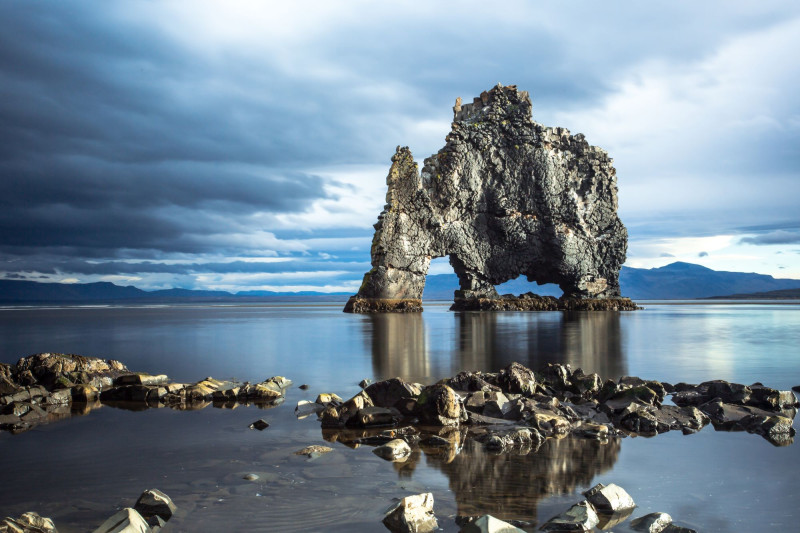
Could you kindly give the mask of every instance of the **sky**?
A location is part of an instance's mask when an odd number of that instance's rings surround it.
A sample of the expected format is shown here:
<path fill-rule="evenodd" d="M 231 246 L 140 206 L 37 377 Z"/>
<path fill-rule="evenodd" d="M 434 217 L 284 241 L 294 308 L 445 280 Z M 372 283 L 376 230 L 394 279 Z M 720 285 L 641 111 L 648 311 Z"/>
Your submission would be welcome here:
<path fill-rule="evenodd" d="M 372 227 L 385 202 L 385 180 L 396 145 L 409 146 L 418 162 L 441 149 L 449 129 L 456 96 L 468 101 L 498 83 L 530 91 L 535 122 L 567 128 L 608 151 L 617 167 L 620 217 L 629 231 L 627 267 L 652 268 L 683 260 L 715 269 L 800 277 L 800 4 L 786 1 L 732 2 L 551 2 L 509 1 L 494 6 L 485 2 L 263 1 L 58 1 L 0 2 L 0 279 L 75 282 L 109 281 L 150 290 L 174 287 L 236 291 L 255 290 L 355 292 L 369 264 Z M 452 272 L 446 260 L 437 260 L 430 273 Z"/>

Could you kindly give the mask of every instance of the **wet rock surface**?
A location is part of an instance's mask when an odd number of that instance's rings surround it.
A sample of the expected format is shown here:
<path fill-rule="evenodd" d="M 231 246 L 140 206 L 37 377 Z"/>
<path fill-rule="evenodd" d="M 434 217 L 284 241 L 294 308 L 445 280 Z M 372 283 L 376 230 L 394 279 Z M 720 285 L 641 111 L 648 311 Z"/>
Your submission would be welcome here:
<path fill-rule="evenodd" d="M 93 533 L 156 533 L 162 529 L 173 515 L 177 508 L 171 498 L 157 489 L 150 489 L 143 492 L 133 507 L 126 507 L 116 512 L 93 531 Z M 58 533 L 55 525 L 51 519 L 42 517 L 35 512 L 28 512 L 15 519 L 8 517 L 0 522 L 0 533 Z"/>
<path fill-rule="evenodd" d="M 434 502 L 432 493 L 424 493 L 419 495 L 408 496 L 402 499 L 388 510 L 383 520 L 383 524 L 394 533 L 426 533 L 434 531 L 439 527 L 433 509 Z"/>
<path fill-rule="evenodd" d="M 468 104 L 456 103 L 452 128 L 441 151 L 425 160 L 421 173 L 408 148 L 398 147 L 388 174 L 386 204 L 376 223 L 372 247 L 372 269 L 366 273 L 358 294 L 347 301 L 346 312 L 421 312 L 421 299 L 431 258 L 448 256 L 461 284 L 455 295 L 455 308 L 480 310 L 633 309 L 635 304 L 619 297 L 619 270 L 626 257 L 627 233 L 617 215 L 616 172 L 606 151 L 588 144 L 582 134 L 572 135 L 567 129 L 546 127 L 532 121 L 529 93 L 499 84 Z M 499 298 L 493 286 L 522 275 L 539 283 L 558 283 L 566 296 L 559 300 L 528 296 Z"/>
<path fill-rule="evenodd" d="M 277 406 L 283 401 L 286 390 L 292 382 L 279 375 L 258 383 L 238 383 L 216 380 L 212 376 L 191 384 L 171 383 L 167 375 L 151 375 L 139 372 L 132 372 L 120 362 L 69 354 L 43 353 L 22 358 L 16 365 L 0 364 L 0 429 L 16 433 L 24 432 L 38 425 L 48 423 L 78 415 L 83 415 L 103 405 L 129 410 L 142 410 L 165 407 L 181 410 L 194 410 L 212 406 L 224 408 L 253 404 L 265 408 Z"/>

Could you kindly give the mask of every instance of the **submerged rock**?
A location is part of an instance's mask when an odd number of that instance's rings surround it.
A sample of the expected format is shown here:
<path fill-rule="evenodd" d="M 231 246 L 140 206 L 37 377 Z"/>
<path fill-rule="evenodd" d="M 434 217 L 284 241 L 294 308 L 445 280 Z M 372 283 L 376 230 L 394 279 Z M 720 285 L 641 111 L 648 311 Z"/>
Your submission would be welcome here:
<path fill-rule="evenodd" d="M 383 519 L 383 524 L 394 533 L 426 533 L 434 531 L 438 528 L 438 523 L 433 511 L 433 496 L 431 492 L 405 497 L 387 511 Z"/>
<path fill-rule="evenodd" d="M 559 284 L 566 296 L 559 302 L 560 308 L 619 308 L 619 284 L 619 270 L 625 258 L 627 233 L 617 215 L 617 189 L 612 161 L 604 150 L 589 145 L 581 134 L 572 136 L 565 128 L 548 128 L 532 121 L 529 93 L 499 84 L 469 104 L 455 103 L 453 124 L 443 149 L 425 160 L 421 173 L 408 148 L 397 148 L 387 179 L 388 190 L 384 210 L 379 216 L 372 247 L 372 269 L 366 273 L 358 294 L 347 301 L 346 312 L 418 311 L 431 258 L 448 256 L 461 284 L 455 298 L 458 308 L 482 308 L 483 302 L 501 301 L 493 286 L 524 274 L 530 281 Z M 532 298 L 518 298 L 518 302 L 541 301 Z"/>
<path fill-rule="evenodd" d="M 552 518 L 539 528 L 543 531 L 551 531 L 555 532 L 564 531 L 591 531 L 599 522 L 598 516 L 592 506 L 585 501 L 574 505 L 566 511 Z"/>
<path fill-rule="evenodd" d="M 330 447 L 318 445 L 311 445 L 297 451 L 293 453 L 296 455 L 305 455 L 309 457 L 316 457 L 334 451 Z"/>
<path fill-rule="evenodd" d="M 259 419 L 249 425 L 250 429 L 255 429 L 261 431 L 269 427 L 269 423 L 262 419 Z"/>
<path fill-rule="evenodd" d="M 411 454 L 411 449 L 404 439 L 394 439 L 383 445 L 373 449 L 373 453 L 384 459 L 391 461 L 396 461 L 403 460 Z"/>

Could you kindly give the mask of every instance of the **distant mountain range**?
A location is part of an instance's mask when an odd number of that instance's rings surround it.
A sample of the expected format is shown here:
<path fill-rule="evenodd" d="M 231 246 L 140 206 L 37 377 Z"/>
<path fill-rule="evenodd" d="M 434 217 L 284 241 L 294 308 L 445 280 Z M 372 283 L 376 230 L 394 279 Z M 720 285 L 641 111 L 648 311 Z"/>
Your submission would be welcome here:
<path fill-rule="evenodd" d="M 99 282 L 82 284 L 44 283 L 16 280 L 0 280 L 0 303 L 67 303 L 90 302 L 114 302 L 123 301 L 135 303 L 188 302 L 209 302 L 246 301 L 270 299 L 293 300 L 303 301 L 308 300 L 343 300 L 348 293 L 291 292 L 249 291 L 234 293 L 223 291 L 193 290 L 181 288 L 150 291 L 145 291 L 132 286 L 119 286 L 109 282 Z"/>
<path fill-rule="evenodd" d="M 720 298 L 800 298 L 800 279 L 778 279 L 763 274 L 717 271 L 690 263 L 676 262 L 663 267 L 648 269 L 622 267 L 620 278 L 622 294 L 636 300 Z M 132 286 L 120 286 L 107 282 L 80 284 L 44 283 L 15 280 L 0 280 L 0 303 L 62 303 L 127 301 L 139 303 L 176 302 L 242 302 L 258 300 L 342 301 L 350 293 L 244 291 L 236 293 L 182 289 L 145 291 Z M 427 276 L 424 298 L 430 300 L 451 300 L 459 284 L 455 273 Z M 496 287 L 500 294 L 533 292 L 544 295 L 561 296 L 560 288 L 553 285 L 540 286 L 519 278 Z"/>

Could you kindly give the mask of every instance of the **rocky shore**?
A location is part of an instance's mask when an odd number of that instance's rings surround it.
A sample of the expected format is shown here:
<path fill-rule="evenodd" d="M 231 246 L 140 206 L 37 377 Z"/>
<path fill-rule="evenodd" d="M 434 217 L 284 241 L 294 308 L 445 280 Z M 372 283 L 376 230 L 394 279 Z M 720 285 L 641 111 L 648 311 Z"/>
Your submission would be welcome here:
<path fill-rule="evenodd" d="M 495 448 L 534 446 L 545 438 L 569 434 L 590 438 L 636 435 L 654 435 L 670 431 L 695 433 L 710 423 L 717 430 L 757 433 L 776 445 L 790 444 L 794 438 L 793 420 L 799 405 L 793 391 L 781 391 L 757 383 L 746 385 L 717 380 L 695 384 L 662 382 L 627 376 L 614 380 L 565 365 L 549 364 L 535 371 L 515 362 L 495 374 L 466 371 L 428 386 L 393 378 L 374 383 L 362 382 L 363 390 L 346 401 L 334 393 L 320 394 L 315 402 L 301 401 L 295 409 L 299 417 L 316 414 L 329 440 L 353 441 L 350 430 L 392 429 L 391 436 L 400 431 L 406 440 L 431 428 L 457 428 Z M 276 375 L 257 383 L 225 381 L 208 377 L 195 383 L 172 383 L 167 376 L 132 372 L 120 362 L 66 354 L 44 353 L 22 358 L 16 365 L 0 364 L 0 429 L 17 432 L 105 405 L 134 410 L 165 406 L 182 410 L 255 403 L 269 408 L 281 404 L 292 381 Z M 369 442 L 377 442 L 389 438 L 372 435 Z"/>
<path fill-rule="evenodd" d="M 547 442 L 556 443 L 568 436 L 571 442 L 611 442 L 627 436 L 653 436 L 670 431 L 692 434 L 709 425 L 719 431 L 740 431 L 759 435 L 777 447 L 792 444 L 795 432 L 792 426 L 798 403 L 795 394 L 756 383 L 746 385 L 717 380 L 695 384 L 662 382 L 630 376 L 612 380 L 565 365 L 549 364 L 534 371 L 516 362 L 497 372 L 462 372 L 431 385 L 408 382 L 399 377 L 375 382 L 361 381 L 362 390 L 347 400 L 332 392 L 319 393 L 314 401 L 300 400 L 294 408 L 297 418 L 317 418 L 323 439 L 350 447 L 371 446 L 376 455 L 403 468 L 412 468 L 421 455 L 432 457 L 444 468 L 457 462 L 464 445 L 482 447 L 488 457 L 522 456 L 535 453 Z M 134 410 L 162 407 L 185 410 L 209 407 L 230 408 L 244 403 L 273 408 L 282 404 L 292 381 L 278 375 L 256 383 L 241 383 L 208 377 L 195 383 L 172 383 L 167 376 L 132 372 L 122 362 L 62 354 L 46 353 L 27 356 L 14 365 L 0 364 L 0 429 L 16 433 L 105 405 Z M 8 518 L 0 526 L 0 531 L 55 531 L 38 524 L 43 519 L 31 512 L 28 517 Z M 577 530 L 571 521 L 598 512 L 587 495 L 587 501 L 572 507 L 561 519 L 572 524 L 563 529 L 548 522 L 550 531 Z M 489 527 L 499 519 L 487 516 L 461 517 L 463 531 L 507 531 Z M 688 531 L 657 517 L 651 522 L 662 529 L 637 529 L 632 520 L 628 525 L 632 531 Z M 312 457 L 330 452 L 332 448 L 315 445 L 297 452 Z M 426 529 L 402 529 L 403 517 L 385 524 L 394 531 L 420 531 Z M 432 504 L 432 497 L 411 505 L 423 509 Z M 250 426 L 262 430 L 270 425 L 259 419 Z M 422 521 L 429 525 L 436 522 L 423 516 Z"/>

